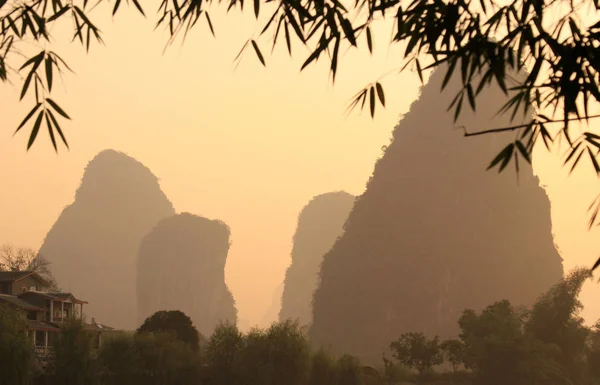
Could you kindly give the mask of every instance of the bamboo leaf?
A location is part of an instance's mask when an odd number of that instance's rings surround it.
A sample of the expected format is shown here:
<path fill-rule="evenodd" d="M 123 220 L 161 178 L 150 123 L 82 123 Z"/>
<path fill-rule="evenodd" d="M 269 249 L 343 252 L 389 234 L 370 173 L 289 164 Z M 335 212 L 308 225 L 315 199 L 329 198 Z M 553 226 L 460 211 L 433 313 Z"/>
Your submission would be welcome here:
<path fill-rule="evenodd" d="M 54 110 L 67 119 L 71 119 L 61 107 L 51 99 L 50 98 L 46 98 L 46 102 L 47 102 L 51 105 Z"/>
<path fill-rule="evenodd" d="M 45 60 L 45 68 L 47 83 L 48 87 L 48 91 L 52 91 L 53 79 L 53 70 L 52 68 L 53 64 L 52 60 L 50 56 L 47 56 Z"/>
<path fill-rule="evenodd" d="M 137 9 L 144 17 L 146 16 L 138 0 L 132 0 L 134 4 L 134 5 Z"/>
<path fill-rule="evenodd" d="M 22 127 L 26 126 L 25 125 L 29 120 L 42 105 L 42 103 L 37 103 L 27 115 L 18 127 L 15 132 L 15 135 Z"/>
<path fill-rule="evenodd" d="M 63 142 L 67 148 L 68 150 L 69 146 L 68 143 L 57 120 L 51 110 L 47 110 L 47 112 L 51 119 L 57 132 L 58 132 Z"/>
<path fill-rule="evenodd" d="M 370 90 L 370 109 L 372 119 L 374 117 L 375 109 L 375 91 L 374 87 L 371 87 Z"/>
<path fill-rule="evenodd" d="M 47 125 L 47 127 L 51 141 L 56 152 L 58 152 L 57 148 L 56 139 L 55 141 L 54 130 L 53 132 L 51 121 L 48 114 L 45 114 L 45 118 Z"/>
<path fill-rule="evenodd" d="M 385 108 L 385 98 L 384 91 L 382 85 L 378 82 L 377 81 L 376 86 L 377 94 L 380 101 L 383 107 L 384 106 Z"/>
<path fill-rule="evenodd" d="M 528 150 L 525 147 L 521 141 L 516 141 L 516 145 L 519 151 L 522 155 L 527 161 L 529 163 L 531 163 L 530 155 Z"/>
<path fill-rule="evenodd" d="M 39 114 L 35 122 L 31 133 L 29 139 L 27 147 L 27 150 L 29 150 L 33 144 L 36 138 L 39 131 L 44 114 L 44 113 L 43 109 Z"/>
<path fill-rule="evenodd" d="M 121 2 L 121 0 L 116 0 L 115 3 L 115 4 L 113 8 L 112 15 L 114 16 L 118 10 L 120 6 Z"/>
<path fill-rule="evenodd" d="M 257 19 L 259 14 L 260 8 L 260 1 L 262 0 L 254 0 L 254 10 L 255 16 Z"/>
<path fill-rule="evenodd" d="M 264 66 L 266 66 L 265 60 L 255 40 L 251 40 L 251 43 L 260 61 L 263 65 Z"/>
<path fill-rule="evenodd" d="M 467 92 L 469 103 L 473 111 L 475 111 L 476 110 L 475 97 L 471 84 L 469 83 L 466 88 L 467 88 Z"/>
<path fill-rule="evenodd" d="M 505 166 L 504 163 L 509 163 L 506 159 L 510 160 L 511 155 L 512 156 L 514 149 L 514 143 L 511 143 L 505 147 L 492 161 L 488 167 L 487 170 L 489 170 L 497 165 L 502 161 L 503 161 L 503 163 L 504 167 L 501 166 L 500 172 Z"/>

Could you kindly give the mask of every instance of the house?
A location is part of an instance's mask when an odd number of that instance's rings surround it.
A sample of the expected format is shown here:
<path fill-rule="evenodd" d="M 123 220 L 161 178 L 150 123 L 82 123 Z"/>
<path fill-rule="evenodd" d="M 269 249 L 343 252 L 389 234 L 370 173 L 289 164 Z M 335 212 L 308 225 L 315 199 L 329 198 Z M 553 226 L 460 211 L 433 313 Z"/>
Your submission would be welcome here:
<path fill-rule="evenodd" d="M 28 333 L 39 359 L 51 355 L 55 340 L 61 327 L 71 320 L 77 319 L 83 321 L 83 307 L 87 302 L 76 298 L 72 293 L 54 292 L 46 290 L 47 285 L 44 279 L 35 272 L 28 271 L 6 272 L 0 271 L 0 304 L 4 303 L 19 309 L 26 314 Z M 84 329 L 94 334 L 94 348 L 98 349 L 102 342 L 102 334 L 114 330 L 107 326 L 98 324 L 93 317 L 90 324 L 84 323 Z"/>

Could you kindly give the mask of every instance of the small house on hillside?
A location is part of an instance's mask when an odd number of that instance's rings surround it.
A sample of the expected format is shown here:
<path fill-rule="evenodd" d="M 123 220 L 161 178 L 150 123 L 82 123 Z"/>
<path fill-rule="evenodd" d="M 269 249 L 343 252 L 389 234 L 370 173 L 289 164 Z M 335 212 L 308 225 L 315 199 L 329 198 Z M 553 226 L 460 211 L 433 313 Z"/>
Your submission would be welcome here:
<path fill-rule="evenodd" d="M 34 272 L 29 271 L 7 272 L 0 271 L 0 304 L 4 303 L 20 310 L 26 315 L 28 331 L 30 337 L 38 358 L 44 358 L 51 355 L 55 340 L 61 327 L 71 320 L 83 320 L 83 307 L 87 302 L 76 298 L 72 293 L 46 291 L 47 284 L 44 279 Z M 102 334 L 114 330 L 108 326 L 99 324 L 93 318 L 90 324 L 84 323 L 84 329 L 94 334 L 94 348 L 98 349 L 102 342 Z"/>

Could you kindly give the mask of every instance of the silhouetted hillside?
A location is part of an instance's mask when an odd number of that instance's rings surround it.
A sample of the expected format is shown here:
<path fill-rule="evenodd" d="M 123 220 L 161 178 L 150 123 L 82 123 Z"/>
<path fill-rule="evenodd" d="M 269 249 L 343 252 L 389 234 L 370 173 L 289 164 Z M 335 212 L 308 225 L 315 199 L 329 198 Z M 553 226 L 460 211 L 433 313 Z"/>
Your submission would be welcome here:
<path fill-rule="evenodd" d="M 423 332 L 448 337 L 458 332 L 455 320 L 464 308 L 481 309 L 489 303 L 505 298 L 516 304 L 532 304 L 534 299 L 562 277 L 562 260 L 553 243 L 549 200 L 526 162 L 520 159 L 519 182 L 511 165 L 500 175 L 495 171 L 485 171 L 490 162 L 505 145 L 515 139 L 515 133 L 464 138 L 461 125 L 472 131 L 508 126 L 510 115 L 494 117 L 507 98 L 495 84 L 482 92 L 475 117 L 465 99 L 461 120 L 453 125 L 453 110 L 446 112 L 447 108 L 461 86 L 459 75 L 453 78 L 445 91 L 439 94 L 445 72 L 444 68 L 434 73 L 418 99 L 395 129 L 392 142 L 376 165 L 365 192 L 357 201 L 345 225 L 345 233 L 325 256 L 320 275 L 320 283 L 314 297 L 313 325 L 310 332 L 313 342 L 332 346 L 335 351 L 354 354 L 370 362 L 380 362 L 382 352 L 403 332 Z"/>
<path fill-rule="evenodd" d="M 73 203 L 64 209 L 57 221 L 48 233 L 40 251 L 52 264 L 52 270 L 61 288 L 73 292 L 77 297 L 90 302 L 84 308 L 84 313 L 107 325 L 118 328 L 133 328 L 137 326 L 135 292 L 136 271 L 135 262 L 140 240 L 161 218 L 172 215 L 175 209 L 160 188 L 158 180 L 146 166 L 125 154 L 110 149 L 99 153 L 87 166 Z"/>
<path fill-rule="evenodd" d="M 237 322 L 237 312 L 232 294 L 226 286 L 224 271 L 230 243 L 230 231 L 227 225 L 220 221 L 208 219 L 187 213 L 182 213 L 162 220 L 142 240 L 139 251 L 138 268 L 138 283 L 137 292 L 139 315 L 138 320 L 142 320 L 158 310 L 181 310 L 190 317 L 198 330 L 205 336 L 212 334 L 214 327 L 221 321 L 228 321 L 235 326 Z"/>
<path fill-rule="evenodd" d="M 275 289 L 273 294 L 271 303 L 269 307 L 266 311 L 261 320 L 260 327 L 267 328 L 271 326 L 275 322 L 277 322 L 279 312 L 281 308 L 281 301 L 283 293 L 284 288 L 284 284 L 282 281 Z"/>
<path fill-rule="evenodd" d="M 294 235 L 291 264 L 287 270 L 285 278 L 279 320 L 284 321 L 288 319 L 299 320 L 300 325 L 309 325 L 312 320 L 312 313 L 311 306 L 313 293 L 317 285 L 318 274 L 323 257 L 331 248 L 343 231 L 343 226 L 352 208 L 355 197 L 345 192 L 341 191 L 319 195 L 315 197 L 304 207 L 299 216 L 297 229 Z"/>

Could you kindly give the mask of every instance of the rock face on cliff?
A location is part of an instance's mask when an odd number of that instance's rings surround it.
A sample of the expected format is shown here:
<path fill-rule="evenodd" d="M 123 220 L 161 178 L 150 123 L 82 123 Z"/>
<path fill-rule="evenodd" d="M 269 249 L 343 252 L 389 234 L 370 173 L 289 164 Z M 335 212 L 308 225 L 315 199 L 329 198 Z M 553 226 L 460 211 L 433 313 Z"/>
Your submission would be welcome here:
<path fill-rule="evenodd" d="M 318 274 L 323 257 L 331 248 L 343 231 L 343 226 L 352 208 L 355 199 L 353 195 L 341 191 L 323 194 L 315 197 L 305 206 L 299 215 L 297 229 L 293 239 L 292 260 L 285 277 L 279 321 L 284 321 L 288 319 L 299 321 L 300 325 L 309 325 L 312 321 L 312 297 L 317 285 Z"/>
<path fill-rule="evenodd" d="M 466 308 L 480 309 L 497 300 L 505 298 L 516 304 L 529 304 L 563 276 L 562 260 L 554 245 L 551 228 L 550 203 L 529 165 L 521 159 L 518 179 L 513 165 L 500 173 L 485 170 L 492 159 L 509 143 L 515 140 L 515 134 L 484 135 L 465 138 L 460 125 L 471 131 L 510 126 L 509 115 L 494 116 L 507 99 L 495 83 L 483 91 L 478 100 L 477 113 L 473 114 L 466 99 L 463 104 L 463 114 L 457 123 L 453 124 L 453 110 L 446 112 L 460 85 L 460 75 L 454 76 L 444 92 L 439 92 L 446 69 L 435 72 L 417 100 L 395 129 L 392 142 L 376 165 L 364 194 L 358 198 L 346 223 L 344 234 L 324 257 L 319 284 L 314 297 L 311 339 L 315 344 L 330 346 L 334 351 L 354 354 L 369 362 L 379 363 L 390 342 L 404 332 L 422 332 L 443 337 L 456 336 L 458 315 Z"/>
<path fill-rule="evenodd" d="M 226 321 L 235 325 L 237 321 L 237 313 L 233 297 L 226 284 L 224 271 L 230 243 L 230 231 L 228 226 L 221 221 L 208 219 L 187 213 L 182 213 L 162 220 L 143 239 L 139 247 L 137 296 L 139 313 L 138 320 L 142 320 L 159 310 L 180 310 L 190 317 L 198 330 L 205 336 L 211 335 L 217 323 Z"/>
<path fill-rule="evenodd" d="M 65 208 L 47 235 L 40 251 L 52 264 L 51 268 L 61 288 L 88 302 L 84 307 L 84 314 L 112 327 L 123 329 L 132 329 L 138 326 L 135 295 L 137 249 L 142 238 L 161 219 L 174 214 L 174 208 L 160 188 L 158 180 L 146 166 L 124 154 L 110 149 L 99 153 L 87 166 L 73 203 Z"/>

